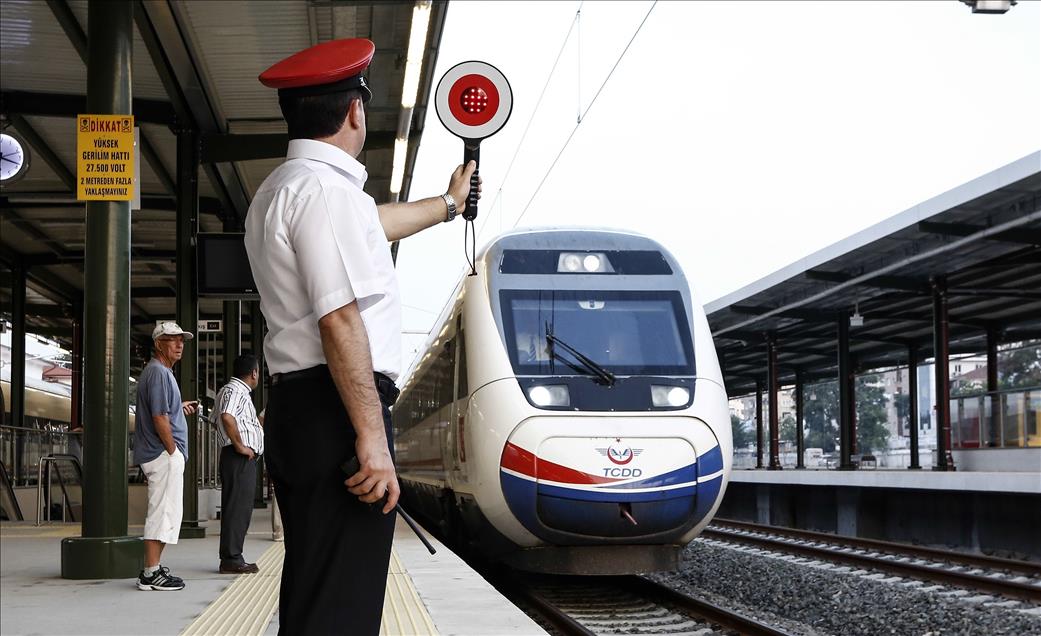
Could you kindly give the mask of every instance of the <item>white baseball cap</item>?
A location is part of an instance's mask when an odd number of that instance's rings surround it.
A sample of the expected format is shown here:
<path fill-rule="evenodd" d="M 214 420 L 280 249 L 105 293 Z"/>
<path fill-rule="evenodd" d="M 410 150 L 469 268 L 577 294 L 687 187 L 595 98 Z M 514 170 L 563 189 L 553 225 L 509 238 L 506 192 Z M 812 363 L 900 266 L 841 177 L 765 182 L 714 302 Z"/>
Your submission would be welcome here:
<path fill-rule="evenodd" d="M 184 331 L 179 325 L 172 321 L 168 321 L 157 324 L 152 333 L 152 339 L 155 340 L 163 336 L 183 336 L 185 340 L 190 340 L 194 337 L 192 333 Z"/>

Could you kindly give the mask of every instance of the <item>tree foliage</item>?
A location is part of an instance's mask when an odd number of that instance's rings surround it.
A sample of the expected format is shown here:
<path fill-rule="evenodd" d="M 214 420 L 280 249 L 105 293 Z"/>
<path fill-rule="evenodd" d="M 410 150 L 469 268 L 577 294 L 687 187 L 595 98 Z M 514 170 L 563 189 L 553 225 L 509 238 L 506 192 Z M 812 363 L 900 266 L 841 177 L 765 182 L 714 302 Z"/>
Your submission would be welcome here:
<path fill-rule="evenodd" d="M 881 376 L 877 373 L 858 377 L 855 384 L 855 392 L 857 419 L 856 426 L 858 451 L 862 454 L 871 454 L 881 452 L 887 449 L 890 433 L 887 425 L 888 419 L 886 407 L 887 401 Z"/>
<path fill-rule="evenodd" d="M 790 414 L 785 414 L 780 423 L 780 440 L 791 443 L 793 445 L 797 443 L 796 419 Z"/>
<path fill-rule="evenodd" d="M 1041 386 L 1041 343 L 1035 341 L 1031 343 L 1021 343 L 1008 351 L 998 352 L 998 366 L 1000 371 L 999 384 L 1000 389 L 1010 389 L 1034 387 Z"/>
<path fill-rule="evenodd" d="M 887 448 L 890 434 L 887 424 L 886 396 L 878 375 L 869 375 L 856 378 L 857 450 L 862 453 L 880 452 Z M 836 450 L 839 433 L 839 394 L 837 382 L 827 382 L 806 387 L 804 434 L 806 447 L 820 447 L 828 454 Z M 794 441 L 794 420 L 791 425 L 791 436 Z M 786 429 L 782 423 L 782 436 Z"/>
<path fill-rule="evenodd" d="M 804 418 L 805 447 L 810 448 L 822 448 L 825 453 L 835 452 L 838 433 L 838 383 L 833 381 L 805 387 Z"/>
<path fill-rule="evenodd" d="M 753 430 L 749 430 L 749 427 L 735 415 L 731 414 L 730 418 L 732 427 L 733 445 L 735 449 L 741 449 L 746 448 L 754 442 L 755 435 Z"/>

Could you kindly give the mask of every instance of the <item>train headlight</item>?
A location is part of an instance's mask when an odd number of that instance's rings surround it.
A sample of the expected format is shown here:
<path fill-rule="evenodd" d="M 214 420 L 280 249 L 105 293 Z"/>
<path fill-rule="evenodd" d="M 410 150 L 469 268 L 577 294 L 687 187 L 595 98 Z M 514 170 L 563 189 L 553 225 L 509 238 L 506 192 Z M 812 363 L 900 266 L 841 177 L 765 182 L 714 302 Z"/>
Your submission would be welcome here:
<path fill-rule="evenodd" d="M 559 255 L 557 273 L 611 273 L 614 271 L 605 253 L 570 253 L 564 252 Z"/>
<path fill-rule="evenodd" d="M 569 391 L 567 385 L 538 385 L 529 388 L 528 393 L 530 400 L 537 406 L 544 407 L 551 406 L 555 407 L 568 406 L 570 403 Z"/>
<path fill-rule="evenodd" d="M 652 404 L 657 407 L 680 407 L 686 405 L 690 399 L 690 392 L 688 388 L 677 386 L 673 386 L 651 385 Z"/>

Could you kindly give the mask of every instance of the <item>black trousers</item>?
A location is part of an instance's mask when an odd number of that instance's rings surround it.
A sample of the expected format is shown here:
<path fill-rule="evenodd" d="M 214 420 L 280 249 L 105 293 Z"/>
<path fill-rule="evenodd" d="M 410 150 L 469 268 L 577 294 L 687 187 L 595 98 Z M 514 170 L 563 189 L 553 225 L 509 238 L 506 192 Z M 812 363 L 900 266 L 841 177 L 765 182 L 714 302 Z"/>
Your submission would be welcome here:
<path fill-rule="evenodd" d="M 246 563 L 242 553 L 244 541 L 251 521 L 256 484 L 257 462 L 237 453 L 231 445 L 222 448 L 220 458 L 219 469 L 222 483 L 221 496 L 221 530 L 219 548 L 220 563 L 231 565 L 240 565 Z"/>
<path fill-rule="evenodd" d="M 327 374 L 318 379 L 294 380 L 278 383 L 270 388 L 265 421 L 266 462 L 279 504 L 285 532 L 285 555 L 280 591 L 279 636 L 339 634 L 374 635 L 379 633 L 396 513 L 383 514 L 381 508 L 362 503 L 346 489 L 341 464 L 355 455 L 356 435 L 332 379 Z M 389 411 L 384 400 L 383 415 L 391 452 L 393 448 Z"/>

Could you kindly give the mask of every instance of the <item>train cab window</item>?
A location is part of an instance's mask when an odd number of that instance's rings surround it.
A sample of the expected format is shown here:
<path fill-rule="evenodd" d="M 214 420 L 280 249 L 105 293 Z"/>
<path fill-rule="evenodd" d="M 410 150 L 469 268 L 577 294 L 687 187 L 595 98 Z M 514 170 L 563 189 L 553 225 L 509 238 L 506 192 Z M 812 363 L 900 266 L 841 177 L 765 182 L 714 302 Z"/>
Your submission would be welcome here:
<path fill-rule="evenodd" d="M 549 333 L 617 375 L 694 375 L 693 349 L 688 322 L 680 293 L 673 291 L 585 291 L 503 290 L 500 298 L 506 342 L 515 372 L 519 375 L 573 375 L 563 352 L 548 345 L 546 337 Z"/>

